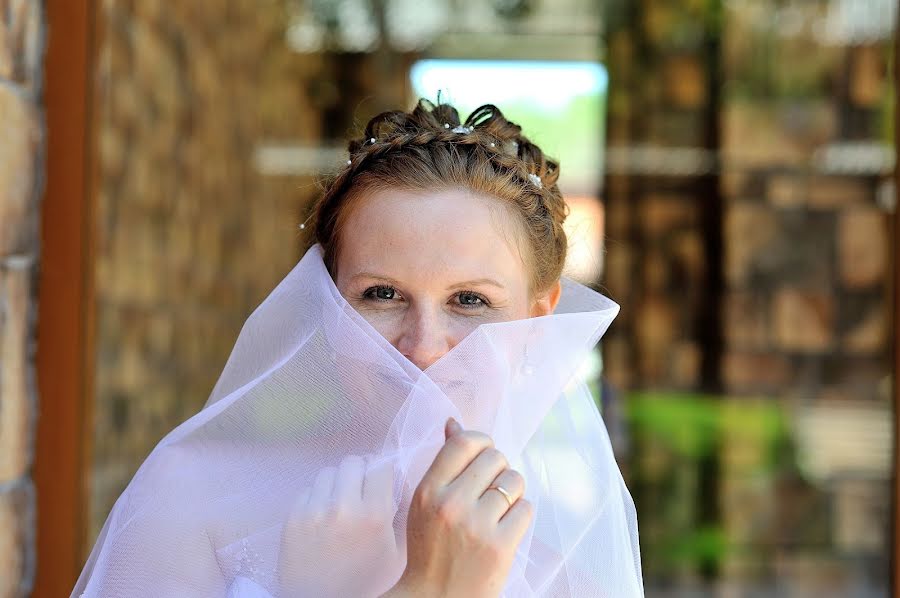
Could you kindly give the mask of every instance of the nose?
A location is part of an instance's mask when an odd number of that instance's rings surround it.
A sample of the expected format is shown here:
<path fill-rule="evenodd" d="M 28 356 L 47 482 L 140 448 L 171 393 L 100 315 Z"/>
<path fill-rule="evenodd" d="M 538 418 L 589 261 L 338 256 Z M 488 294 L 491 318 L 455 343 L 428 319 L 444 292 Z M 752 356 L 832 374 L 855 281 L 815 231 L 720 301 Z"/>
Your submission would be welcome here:
<path fill-rule="evenodd" d="M 426 369 L 451 349 L 453 345 L 450 333 L 440 313 L 428 309 L 411 307 L 403 319 L 402 329 L 395 347 L 413 363 L 422 370 Z"/>

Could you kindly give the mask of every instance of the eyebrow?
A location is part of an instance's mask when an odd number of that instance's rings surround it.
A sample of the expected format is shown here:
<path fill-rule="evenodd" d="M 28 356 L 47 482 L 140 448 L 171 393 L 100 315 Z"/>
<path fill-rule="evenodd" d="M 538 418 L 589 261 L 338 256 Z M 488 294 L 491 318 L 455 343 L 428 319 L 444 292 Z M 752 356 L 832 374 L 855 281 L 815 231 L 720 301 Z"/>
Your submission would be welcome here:
<path fill-rule="evenodd" d="M 367 272 L 361 272 L 351 277 L 351 280 L 354 281 L 367 278 L 375 279 L 394 285 L 399 285 L 399 281 L 385 276 Z"/>
<path fill-rule="evenodd" d="M 459 289 L 467 287 L 484 285 L 493 286 L 500 289 L 506 289 L 505 285 L 491 278 L 479 278 L 454 284 L 448 289 Z M 368 272 L 361 272 L 350 278 L 354 281 L 367 278 L 379 280 L 395 286 L 400 285 L 399 281 L 386 276 Z"/>
<path fill-rule="evenodd" d="M 499 282 L 493 279 L 489 278 L 480 278 L 472 280 L 459 283 L 450 287 L 454 289 L 459 288 L 470 286 L 488 285 L 503 289 L 506 287 Z"/>

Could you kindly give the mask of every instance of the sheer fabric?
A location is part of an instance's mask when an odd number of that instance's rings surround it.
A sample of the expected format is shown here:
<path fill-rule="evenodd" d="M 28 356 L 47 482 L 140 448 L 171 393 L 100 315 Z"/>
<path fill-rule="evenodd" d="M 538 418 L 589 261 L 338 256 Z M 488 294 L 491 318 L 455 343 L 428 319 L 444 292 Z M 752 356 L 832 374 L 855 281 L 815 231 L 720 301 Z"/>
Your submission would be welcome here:
<path fill-rule="evenodd" d="M 339 294 L 315 246 L 305 256 L 248 319 L 204 409 L 169 433 L 153 450 L 113 508 L 74 589 L 73 596 L 324 596 L 378 596 L 396 583 L 406 563 L 406 517 L 412 493 L 444 441 L 445 419 L 455 417 L 466 428 L 487 432 L 527 482 L 526 498 L 534 504 L 534 522 L 518 548 L 503 597 L 643 596 L 637 526 L 633 503 L 614 459 L 603 421 L 577 371 L 619 310 L 615 303 L 579 284 L 567 280 L 555 315 L 481 326 L 423 373 L 374 330 Z"/>

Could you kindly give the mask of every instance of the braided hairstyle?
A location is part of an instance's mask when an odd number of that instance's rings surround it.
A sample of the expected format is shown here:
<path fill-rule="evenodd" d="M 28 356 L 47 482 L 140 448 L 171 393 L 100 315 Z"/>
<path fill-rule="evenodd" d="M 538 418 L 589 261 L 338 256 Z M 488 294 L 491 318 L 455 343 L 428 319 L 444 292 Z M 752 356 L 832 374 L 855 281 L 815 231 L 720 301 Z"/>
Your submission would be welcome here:
<path fill-rule="evenodd" d="M 425 191 L 453 188 L 465 189 L 500 200 L 521 216 L 522 229 L 529 242 L 529 255 L 524 256 L 532 268 L 532 291 L 544 292 L 559 280 L 566 256 L 567 240 L 562 226 L 569 210 L 557 186 L 559 165 L 521 134 L 521 127 L 507 120 L 495 105 L 484 105 L 472 112 L 463 124 L 454 106 L 420 99 L 412 112 L 388 111 L 375 116 L 366 126 L 363 138 L 351 140 L 348 146 L 350 158 L 343 169 L 326 182 L 324 192 L 313 208 L 312 243 L 317 242 L 323 247 L 325 264 L 334 277 L 341 230 L 353 203 L 368 191 L 386 189 Z"/>

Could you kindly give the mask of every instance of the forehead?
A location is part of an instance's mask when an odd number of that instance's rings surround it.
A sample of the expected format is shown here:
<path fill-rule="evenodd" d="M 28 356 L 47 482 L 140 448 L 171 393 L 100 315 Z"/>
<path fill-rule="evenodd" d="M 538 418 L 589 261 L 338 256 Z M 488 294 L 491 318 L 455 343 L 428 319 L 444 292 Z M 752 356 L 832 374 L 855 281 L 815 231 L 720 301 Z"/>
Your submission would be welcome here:
<path fill-rule="evenodd" d="M 347 267 L 358 272 L 389 273 L 395 278 L 418 276 L 425 272 L 437 277 L 480 277 L 489 275 L 517 279 L 525 275 L 525 267 L 518 243 L 518 232 L 514 215 L 502 201 L 463 189 L 448 189 L 432 191 L 418 191 L 383 189 L 356 197 L 341 229 L 338 251 L 338 272 Z"/>

